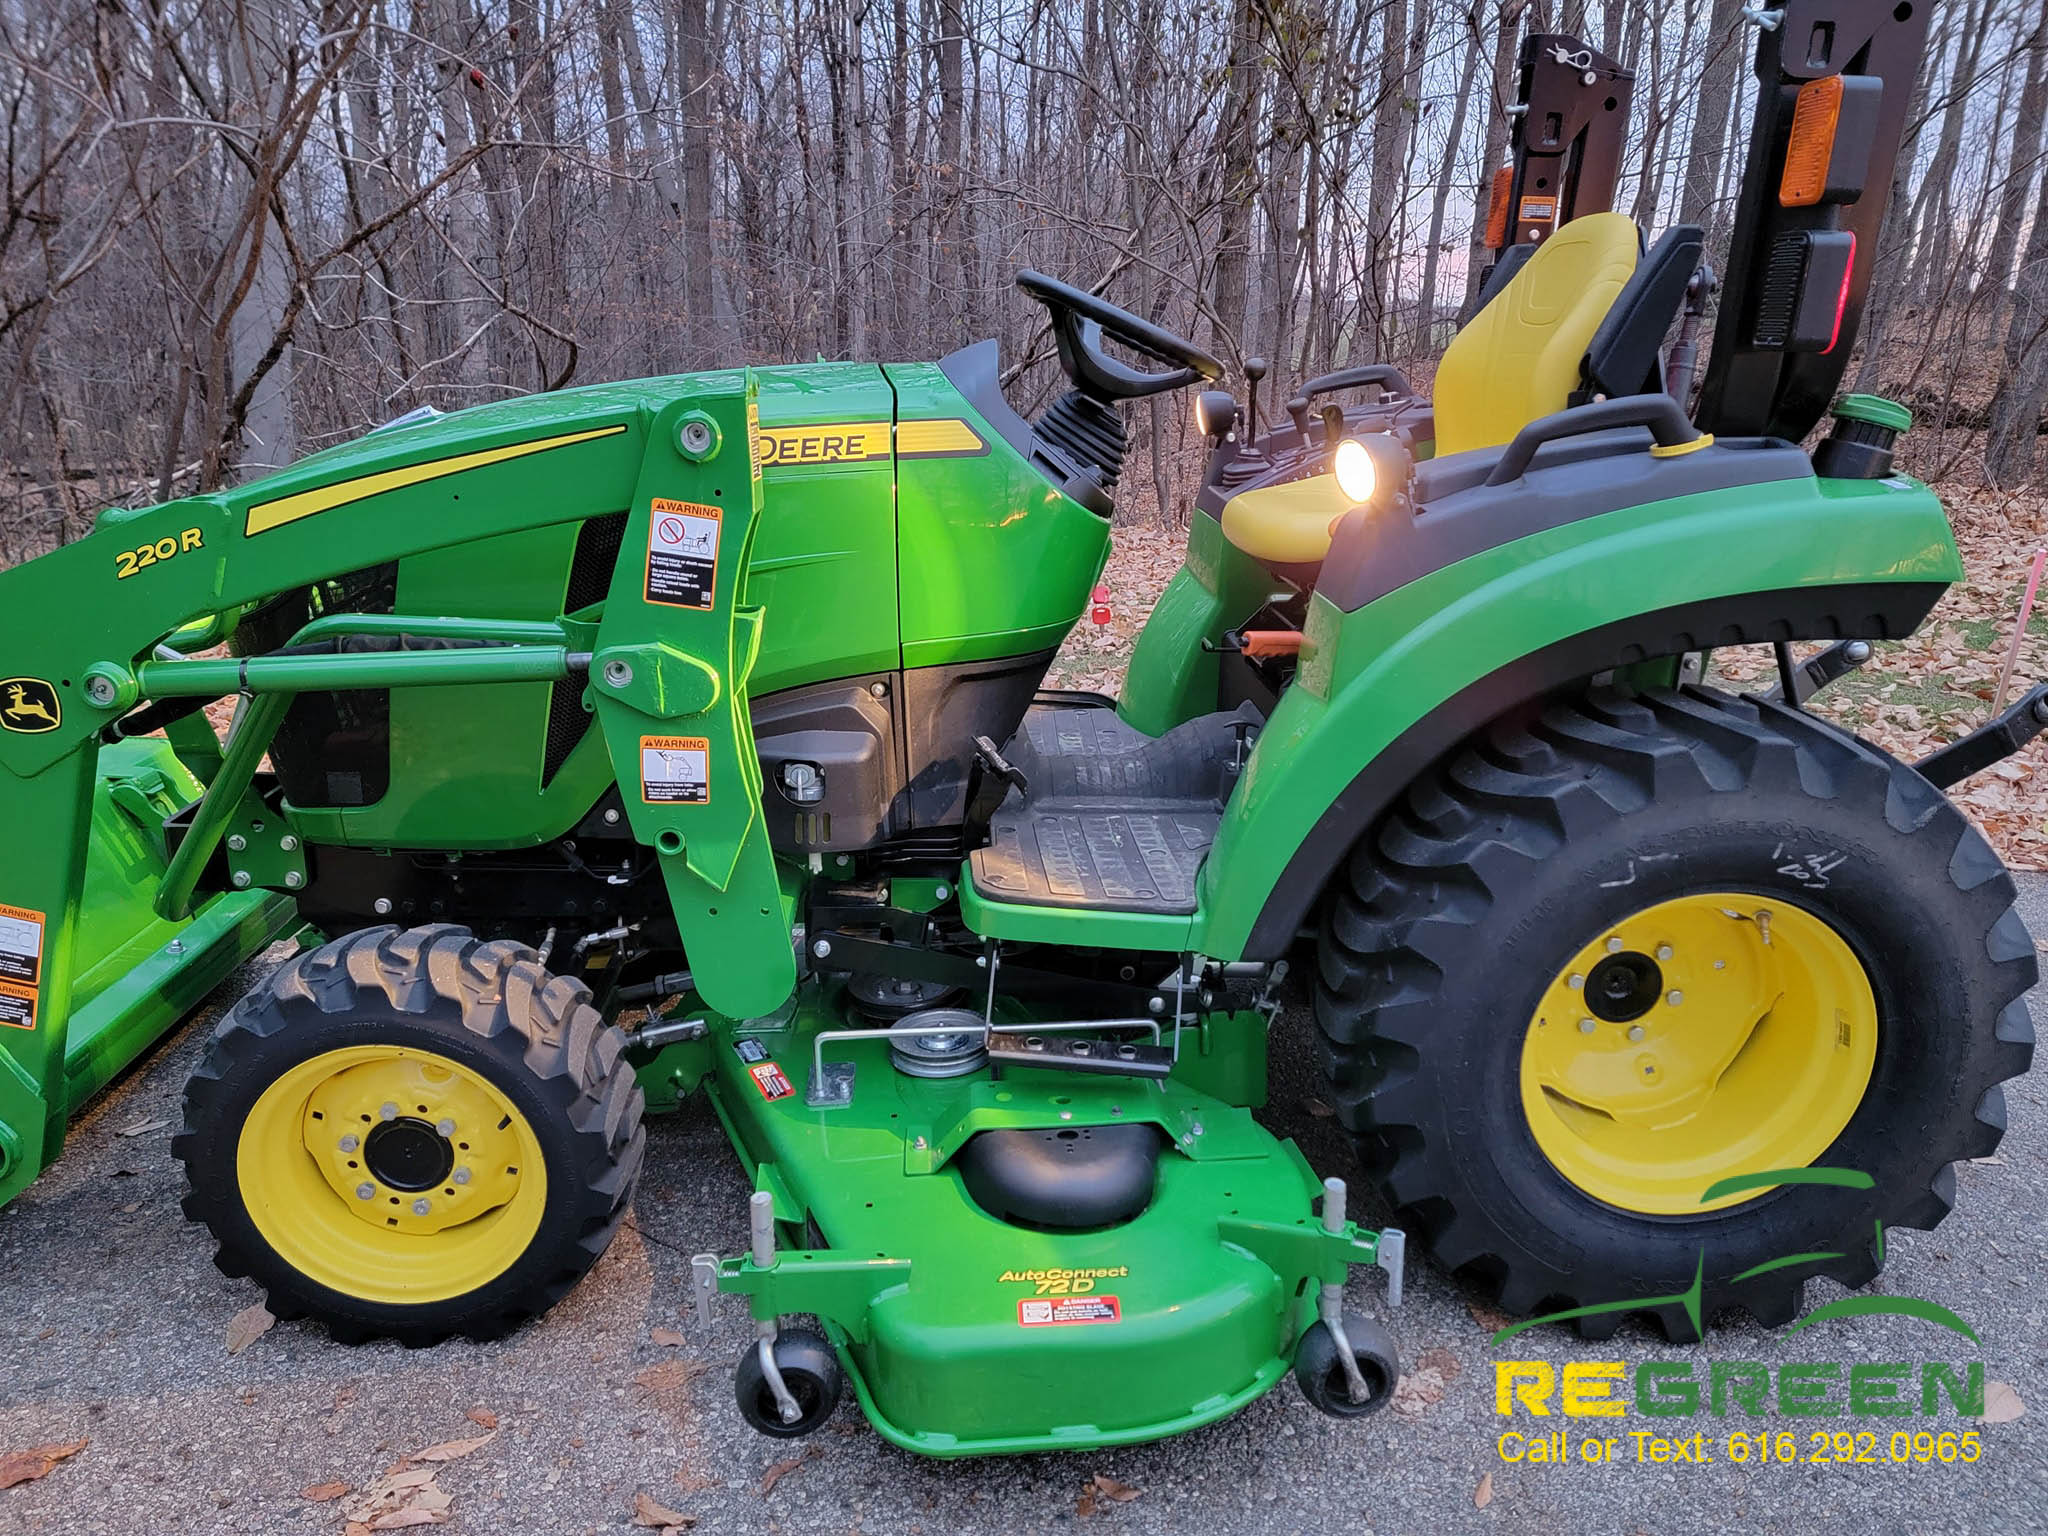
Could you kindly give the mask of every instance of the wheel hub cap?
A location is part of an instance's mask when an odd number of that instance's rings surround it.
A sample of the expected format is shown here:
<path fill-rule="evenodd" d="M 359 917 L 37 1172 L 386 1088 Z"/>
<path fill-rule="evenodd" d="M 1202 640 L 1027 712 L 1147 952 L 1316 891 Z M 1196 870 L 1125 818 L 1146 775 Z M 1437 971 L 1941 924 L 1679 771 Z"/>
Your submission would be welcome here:
<path fill-rule="evenodd" d="M 1707 893 L 1661 902 L 1590 938 L 1550 981 L 1527 1028 L 1521 1063 L 1521 1101 L 1532 1135 L 1549 1162 L 1581 1191 L 1623 1209 L 1660 1214 L 1693 1213 L 1757 1197 L 1755 1189 L 1703 1203 L 1706 1188 L 1727 1175 L 1809 1165 L 1833 1143 L 1862 1101 L 1874 1066 L 1878 1018 L 1868 976 L 1848 945 L 1827 921 L 1799 907 L 1740 893 Z"/>
<path fill-rule="evenodd" d="M 393 1189 L 410 1192 L 428 1190 L 444 1182 L 454 1169 L 455 1148 L 430 1123 L 414 1117 L 403 1117 L 375 1126 L 363 1143 L 363 1164 L 374 1179 Z"/>
<path fill-rule="evenodd" d="M 548 1174 L 535 1131 L 505 1092 L 474 1068 L 430 1050 L 379 1042 L 314 1055 L 279 1074 L 253 1105 L 237 1139 L 236 1172 L 243 1203 L 263 1239 L 301 1274 L 341 1294 L 388 1304 L 420 1303 L 467 1294 L 504 1272 L 528 1249 L 547 1205 Z"/>

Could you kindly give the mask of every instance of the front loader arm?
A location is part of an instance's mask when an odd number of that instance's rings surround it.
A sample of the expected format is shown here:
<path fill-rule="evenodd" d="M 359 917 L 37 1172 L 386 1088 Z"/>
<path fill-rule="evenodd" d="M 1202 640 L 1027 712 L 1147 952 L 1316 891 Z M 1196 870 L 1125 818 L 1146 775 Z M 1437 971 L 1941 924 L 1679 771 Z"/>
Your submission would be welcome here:
<path fill-rule="evenodd" d="M 38 953 L 0 970 L 15 1028 L 0 1031 L 0 1200 L 25 1184 L 62 1144 L 66 1039 L 79 960 L 74 950 L 101 733 L 148 698 L 247 695 L 222 773 L 209 751 L 186 752 L 187 766 L 216 783 L 160 893 L 159 910 L 182 916 L 199 865 L 243 789 L 290 697 L 301 691 L 568 676 L 584 662 L 567 647 L 510 634 L 488 649 L 187 660 L 156 648 L 181 629 L 370 565 L 518 531 L 633 509 L 639 565 L 652 493 L 723 501 L 736 526 L 719 567 L 720 602 L 679 627 L 675 643 L 710 694 L 698 704 L 613 690 L 606 725 L 635 713 L 656 724 L 709 710 L 700 734 L 717 738 L 726 795 L 709 816 L 698 805 L 635 813 L 635 826 L 657 846 L 672 890 L 746 893 L 720 911 L 772 917 L 782 957 L 753 963 L 765 989 L 794 975 L 760 814 L 736 815 L 758 792 L 746 719 L 743 664 L 757 642 L 758 616 L 741 607 L 745 552 L 760 494 L 750 472 L 749 376 L 730 373 L 562 395 L 546 413 L 492 407 L 362 439 L 249 486 L 133 512 L 109 511 L 87 538 L 0 575 L 0 820 L 8 829 L 7 857 L 0 861 L 0 907 L 24 914 L 7 933 L 35 933 Z M 724 451 L 702 460 L 685 458 L 669 428 L 687 407 L 717 419 Z M 599 645 L 645 643 L 652 630 L 626 613 Z M 630 754 L 615 760 L 622 785 L 637 786 Z"/>

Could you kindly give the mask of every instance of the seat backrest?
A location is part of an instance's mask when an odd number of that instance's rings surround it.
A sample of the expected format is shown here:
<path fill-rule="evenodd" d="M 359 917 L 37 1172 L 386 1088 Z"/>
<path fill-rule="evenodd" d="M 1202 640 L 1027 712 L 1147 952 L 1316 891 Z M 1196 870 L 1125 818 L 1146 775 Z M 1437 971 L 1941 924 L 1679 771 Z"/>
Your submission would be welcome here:
<path fill-rule="evenodd" d="M 1596 332 L 1635 271 L 1641 244 L 1635 223 L 1624 215 L 1604 211 L 1568 222 L 1537 249 L 1503 290 L 1479 311 L 1453 341 L 1439 365 L 1433 389 L 1437 455 L 1507 443 L 1529 421 L 1565 408 L 1581 382 L 1583 361 Z"/>
<path fill-rule="evenodd" d="M 1582 403 L 1599 395 L 1611 397 L 1663 391 L 1662 344 L 1685 298 L 1704 251 L 1704 230 L 1693 224 L 1673 226 L 1651 247 L 1609 309 L 1588 346 L 1581 384 L 1573 403 Z"/>

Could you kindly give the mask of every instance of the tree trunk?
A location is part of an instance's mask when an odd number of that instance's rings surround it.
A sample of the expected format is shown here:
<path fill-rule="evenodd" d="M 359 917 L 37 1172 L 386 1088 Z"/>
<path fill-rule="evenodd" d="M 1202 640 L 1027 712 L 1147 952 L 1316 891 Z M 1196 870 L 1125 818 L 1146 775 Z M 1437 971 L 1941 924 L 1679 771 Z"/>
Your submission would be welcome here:
<path fill-rule="evenodd" d="M 1491 98 L 1470 243 L 1464 296 L 1460 313 L 1468 313 L 1477 297 L 1480 279 L 1492 260 L 1484 239 L 1490 209 L 1493 174 L 1506 162 L 1510 137 L 1509 107 L 1514 106 L 1518 87 L 1517 63 L 1520 25 L 1528 0 L 1497 0 L 1496 19 L 1491 77 Z"/>
<path fill-rule="evenodd" d="M 1258 11 L 1252 4 L 1234 7 L 1229 52 L 1225 69 L 1225 94 L 1215 156 L 1220 208 L 1211 299 L 1213 345 L 1242 357 L 1249 345 L 1246 332 L 1252 228 L 1258 186 L 1257 125 L 1260 91 Z"/>
<path fill-rule="evenodd" d="M 1425 357 L 1435 350 L 1434 332 L 1437 319 L 1437 284 L 1439 260 L 1444 247 L 1443 232 L 1451 181 L 1463 141 L 1470 100 L 1483 51 L 1476 20 L 1468 19 L 1469 36 L 1459 85 L 1443 155 L 1437 168 L 1420 294 L 1418 324 L 1412 351 Z"/>
<path fill-rule="evenodd" d="M 1698 225 L 1713 236 L 1724 219 L 1717 204 L 1723 162 L 1728 148 L 1727 125 L 1731 102 L 1747 51 L 1752 44 L 1750 30 L 1739 21 L 1742 0 L 1713 0 L 1709 15 L 1704 64 L 1696 100 L 1680 198 L 1680 222 Z"/>

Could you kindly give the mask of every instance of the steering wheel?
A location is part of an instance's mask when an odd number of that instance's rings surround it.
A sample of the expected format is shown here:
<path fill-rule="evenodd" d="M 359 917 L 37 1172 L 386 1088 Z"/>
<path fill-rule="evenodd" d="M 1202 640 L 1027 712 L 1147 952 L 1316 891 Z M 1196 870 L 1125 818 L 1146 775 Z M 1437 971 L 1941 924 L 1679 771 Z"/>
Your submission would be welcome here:
<path fill-rule="evenodd" d="M 1081 392 L 1106 401 L 1140 398 L 1203 381 L 1216 381 L 1225 373 L 1222 362 L 1193 343 L 1089 293 L 1027 268 L 1017 273 L 1017 287 L 1048 309 L 1063 370 Z M 1133 368 L 1108 355 L 1101 346 L 1105 334 L 1154 361 L 1172 365 L 1169 371 L 1156 372 Z"/>

